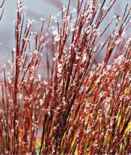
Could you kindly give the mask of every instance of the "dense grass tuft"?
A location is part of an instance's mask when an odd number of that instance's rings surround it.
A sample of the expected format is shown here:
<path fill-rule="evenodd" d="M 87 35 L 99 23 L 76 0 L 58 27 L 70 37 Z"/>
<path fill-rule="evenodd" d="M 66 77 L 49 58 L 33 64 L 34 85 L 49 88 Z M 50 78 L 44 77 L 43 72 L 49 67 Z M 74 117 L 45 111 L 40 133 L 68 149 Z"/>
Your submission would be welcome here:
<path fill-rule="evenodd" d="M 72 12 L 70 8 L 70 0 L 67 7 L 61 11 L 61 18 L 56 21 L 51 18 L 45 21 L 43 20 L 38 33 L 32 33 L 32 21 L 25 21 L 24 16 L 23 3 L 19 0 L 17 4 L 17 11 L 15 33 L 16 46 L 12 51 L 12 58 L 10 62 L 2 68 L 2 80 L 0 86 L 0 155 L 28 155 L 32 154 L 47 155 L 102 155 L 106 154 L 119 155 L 128 155 L 131 151 L 131 38 L 128 36 L 127 26 L 128 28 L 131 15 L 128 4 L 121 17 L 117 18 L 107 24 L 106 28 L 102 26 L 116 1 L 117 0 L 111 0 L 109 5 L 106 11 L 104 8 L 107 2 L 106 0 L 101 4 L 96 1 L 92 1 L 88 4 L 83 1 L 78 0 L 76 12 Z M 107 32 L 112 25 L 112 28 L 108 35 Z M 101 59 L 98 58 L 103 53 Z"/>

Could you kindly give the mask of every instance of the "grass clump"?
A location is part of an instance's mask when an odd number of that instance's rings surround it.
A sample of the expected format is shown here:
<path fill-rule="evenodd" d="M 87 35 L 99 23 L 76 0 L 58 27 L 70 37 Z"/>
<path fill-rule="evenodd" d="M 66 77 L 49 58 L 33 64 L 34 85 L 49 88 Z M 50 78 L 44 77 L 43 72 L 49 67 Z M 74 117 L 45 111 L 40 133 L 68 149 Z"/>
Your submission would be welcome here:
<path fill-rule="evenodd" d="M 2 68 L 2 80 L 0 84 L 0 155 L 18 155 L 36 154 L 43 155 L 93 155 L 97 154 L 128 155 L 131 151 L 131 61 L 131 41 L 130 37 L 124 37 L 131 17 L 129 6 L 127 5 L 123 14 L 116 22 L 109 35 L 104 35 L 111 25 L 111 21 L 105 28 L 101 26 L 117 0 L 111 0 L 107 10 L 103 9 L 107 2 L 106 0 L 101 4 L 93 0 L 89 4 L 78 0 L 77 8 L 75 14 L 75 18 L 70 10 L 70 0 L 67 7 L 61 11 L 61 19 L 55 22 L 51 20 L 47 21 L 42 21 L 39 32 L 35 33 L 32 32 L 32 21 L 24 21 L 24 12 L 20 1 L 18 0 L 15 33 L 16 47 L 13 49 L 11 62 Z M 102 58 L 99 62 L 98 56 L 101 52 L 104 53 Z M 43 52 L 46 57 L 43 57 Z"/>

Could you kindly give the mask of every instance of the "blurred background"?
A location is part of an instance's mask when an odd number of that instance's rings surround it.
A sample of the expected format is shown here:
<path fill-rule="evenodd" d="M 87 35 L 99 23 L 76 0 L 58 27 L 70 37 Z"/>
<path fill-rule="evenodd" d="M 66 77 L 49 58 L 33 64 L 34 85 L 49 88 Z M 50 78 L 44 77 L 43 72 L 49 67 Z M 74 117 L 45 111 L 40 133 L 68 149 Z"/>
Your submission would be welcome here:
<path fill-rule="evenodd" d="M 4 61 L 7 59 L 8 59 L 10 52 L 12 49 L 14 45 L 13 41 L 14 35 L 14 30 L 16 11 L 16 0 L 6 0 L 4 15 L 0 23 L 0 61 Z M 41 17 L 46 17 L 50 15 L 52 15 L 54 16 L 61 10 L 62 6 L 67 4 L 68 0 L 24 0 L 24 5 L 26 12 L 26 16 L 29 18 L 36 20 L 40 20 Z M 117 0 L 117 2 L 114 7 L 112 13 L 112 14 L 117 13 L 121 14 L 127 3 L 131 4 L 131 0 Z M 72 5 L 71 6 L 75 8 L 75 4 L 77 0 L 73 0 L 71 1 Z M 3 0 L 0 0 L 0 5 L 2 1 Z"/>

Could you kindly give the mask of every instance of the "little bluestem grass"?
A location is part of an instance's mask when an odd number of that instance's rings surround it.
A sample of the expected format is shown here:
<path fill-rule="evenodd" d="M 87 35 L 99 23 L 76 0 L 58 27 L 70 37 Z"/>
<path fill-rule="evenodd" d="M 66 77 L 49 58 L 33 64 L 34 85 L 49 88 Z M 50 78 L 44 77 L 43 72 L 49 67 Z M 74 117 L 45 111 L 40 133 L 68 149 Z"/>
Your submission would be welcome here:
<path fill-rule="evenodd" d="M 12 51 L 12 58 L 10 62 L 2 68 L 2 80 L 0 84 L 0 155 L 33 155 L 37 154 L 42 155 L 102 155 L 106 154 L 119 155 L 128 155 L 131 151 L 131 38 L 124 35 L 128 33 L 127 28 L 129 26 L 131 17 L 130 7 L 127 4 L 122 17 L 116 18 L 116 22 L 109 35 L 104 38 L 102 38 L 111 25 L 110 21 L 105 28 L 101 26 L 117 0 L 111 0 L 107 9 L 104 8 L 107 2 L 106 0 L 101 3 L 94 0 L 88 3 L 78 0 L 75 17 L 70 8 L 70 0 L 66 9 L 62 9 L 61 16 L 57 21 L 51 18 L 42 22 L 40 26 L 40 31 L 36 33 L 32 32 L 32 21 L 25 19 L 22 1 L 17 0 L 17 10 L 15 32 L 15 38 L 16 46 Z M 103 53 L 102 59 L 98 61 L 98 54 Z M 42 55 L 46 54 L 46 59 Z"/>

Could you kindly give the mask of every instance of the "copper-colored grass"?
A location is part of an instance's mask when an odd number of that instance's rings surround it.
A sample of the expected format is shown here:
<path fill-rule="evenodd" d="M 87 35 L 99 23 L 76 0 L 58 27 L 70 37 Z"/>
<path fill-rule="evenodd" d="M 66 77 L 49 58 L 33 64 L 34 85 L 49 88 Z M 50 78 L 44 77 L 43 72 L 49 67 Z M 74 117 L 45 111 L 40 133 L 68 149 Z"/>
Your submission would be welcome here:
<path fill-rule="evenodd" d="M 130 19 L 130 13 L 127 6 L 123 15 L 118 22 L 111 33 L 101 45 L 102 36 L 110 26 L 109 23 L 105 29 L 100 26 L 110 11 L 116 0 L 111 1 L 109 7 L 105 12 L 103 9 L 107 0 L 105 0 L 99 6 L 95 0 L 93 4 L 86 5 L 83 1 L 78 1 L 75 21 L 72 23 L 72 15 L 70 11 L 70 0 L 66 10 L 63 10 L 61 20 L 56 25 L 57 34 L 51 36 L 50 45 L 46 56 L 46 63 L 41 53 L 45 51 L 45 46 L 47 47 L 48 38 L 45 35 L 44 28 L 52 25 L 47 21 L 43 22 L 39 32 L 32 36 L 31 29 L 32 24 L 30 21 L 25 25 L 24 15 L 19 1 L 17 9 L 17 14 L 15 32 L 16 46 L 12 53 L 12 59 L 11 64 L 4 68 L 2 73 L 3 79 L 0 85 L 0 155 L 28 155 L 32 154 L 47 155 L 102 155 L 106 154 L 119 155 L 128 155 L 131 151 L 131 42 L 130 38 L 124 38 L 124 33 L 127 33 L 126 28 Z M 97 56 L 101 52 L 105 53 L 101 62 L 102 63 L 98 63 Z M 116 56 L 115 53 L 119 53 L 118 49 L 122 55 Z M 41 68 L 42 64 L 46 64 L 46 68 Z M 74 22 L 73 29 L 71 27 Z M 101 27 L 103 31 L 99 31 Z"/>

